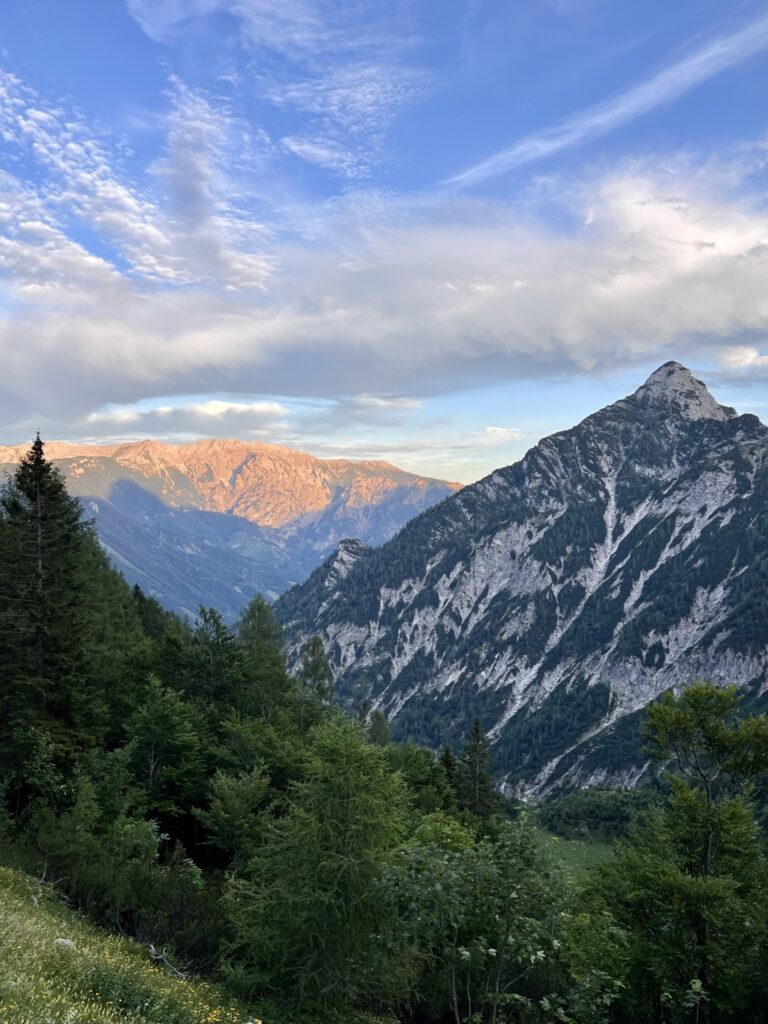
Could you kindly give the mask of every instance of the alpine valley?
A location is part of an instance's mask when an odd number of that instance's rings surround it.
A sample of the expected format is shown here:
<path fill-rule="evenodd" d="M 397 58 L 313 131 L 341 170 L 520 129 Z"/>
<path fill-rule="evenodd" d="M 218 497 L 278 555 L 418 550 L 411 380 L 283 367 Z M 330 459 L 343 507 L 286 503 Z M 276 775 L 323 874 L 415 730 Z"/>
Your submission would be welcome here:
<path fill-rule="evenodd" d="M 596 413 L 572 429 L 544 438 L 518 463 L 499 470 L 423 512 L 380 548 L 348 540 L 304 582 L 284 594 L 276 605 L 294 652 L 312 634 L 321 634 L 335 673 L 339 695 L 350 707 L 368 702 L 391 718 L 396 733 L 435 747 L 447 742 L 459 747 L 476 715 L 493 743 L 496 770 L 508 791 L 526 799 L 585 785 L 634 785 L 649 769 L 641 735 L 642 709 L 661 692 L 699 678 L 740 686 L 752 708 L 768 703 L 766 581 L 766 463 L 768 430 L 757 418 L 717 404 L 704 385 L 677 362 L 661 366 L 634 394 Z"/>
<path fill-rule="evenodd" d="M 304 580 L 344 536 L 354 535 L 374 545 L 387 540 L 409 519 L 456 490 L 459 485 L 413 475 L 382 461 L 321 460 L 282 446 L 226 440 L 213 440 L 176 445 L 147 441 L 108 446 L 47 443 L 46 454 L 64 472 L 69 493 L 80 497 L 114 566 L 169 609 L 194 617 L 200 604 L 214 607 L 232 621 L 257 592 L 273 599 L 296 581 Z M 0 476 L 12 472 L 28 446 L 0 447 Z"/>

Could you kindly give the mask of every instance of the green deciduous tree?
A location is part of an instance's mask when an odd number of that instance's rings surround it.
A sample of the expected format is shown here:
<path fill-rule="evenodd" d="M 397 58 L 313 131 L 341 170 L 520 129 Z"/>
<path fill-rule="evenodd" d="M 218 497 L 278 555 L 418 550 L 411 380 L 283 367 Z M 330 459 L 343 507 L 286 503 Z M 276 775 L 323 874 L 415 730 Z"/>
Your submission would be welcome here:
<path fill-rule="evenodd" d="M 409 990 L 414 1004 L 429 1020 L 444 1020 L 447 1013 L 455 1024 L 470 1021 L 485 1024 L 537 1019 L 537 1004 L 549 985 L 550 962 L 558 956 L 563 930 L 558 893 L 537 851 L 534 831 L 523 818 L 501 826 L 496 837 L 469 845 L 454 829 L 423 829 L 392 866 L 381 884 L 382 896 L 388 910 L 388 925 L 380 940 L 385 964 L 390 956 L 395 965 L 387 967 L 402 991 Z M 431 836 L 438 841 L 423 842 Z"/>
<path fill-rule="evenodd" d="M 620 927 L 631 937 L 625 1020 L 663 1022 L 742 1022 L 762 1020 L 768 991 L 765 973 L 766 941 L 768 937 L 768 864 L 749 798 L 752 781 L 768 770 L 768 723 L 764 717 L 739 720 L 737 713 L 739 699 L 735 690 L 701 683 L 689 687 L 678 697 L 666 693 L 648 712 L 648 736 L 652 754 L 671 763 L 671 796 L 666 806 L 652 815 L 647 829 L 635 832 L 630 841 L 622 845 L 615 862 L 600 873 L 599 891 Z"/>

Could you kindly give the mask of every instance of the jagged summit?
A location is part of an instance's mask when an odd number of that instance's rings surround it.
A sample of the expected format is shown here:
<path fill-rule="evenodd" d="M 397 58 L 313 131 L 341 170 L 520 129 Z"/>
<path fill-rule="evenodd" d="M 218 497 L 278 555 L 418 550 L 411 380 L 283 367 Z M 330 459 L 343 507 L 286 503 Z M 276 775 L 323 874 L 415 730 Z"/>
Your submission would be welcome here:
<path fill-rule="evenodd" d="M 693 376 L 689 369 L 676 361 L 668 361 L 651 374 L 647 380 L 632 397 L 642 401 L 675 406 L 687 420 L 712 419 L 723 421 L 733 418 L 736 414 L 733 409 L 719 405 L 710 393 L 705 384 Z"/>
<path fill-rule="evenodd" d="M 355 563 L 360 557 L 365 555 L 369 548 L 364 542 L 353 538 L 345 538 L 338 542 L 337 548 L 321 569 L 326 575 L 325 586 L 330 589 L 342 579 L 346 577 Z"/>
<path fill-rule="evenodd" d="M 366 699 L 389 716 L 398 735 L 434 746 L 460 746 L 477 716 L 493 745 L 495 763 L 509 790 L 524 798 L 575 785 L 633 785 L 649 766 L 642 749 L 642 709 L 664 691 L 701 678 L 742 687 L 747 699 L 764 691 L 768 663 L 765 585 L 767 556 L 764 523 L 768 429 L 754 416 L 738 416 L 717 404 L 704 386 L 680 363 L 666 363 L 632 396 L 592 414 L 573 428 L 546 437 L 520 460 L 461 490 L 412 520 L 384 546 L 361 551 L 353 560 L 343 551 L 345 576 L 330 578 L 335 560 L 280 598 L 277 606 L 292 653 L 310 636 L 321 635 L 336 676 L 336 691 L 351 707 Z"/>

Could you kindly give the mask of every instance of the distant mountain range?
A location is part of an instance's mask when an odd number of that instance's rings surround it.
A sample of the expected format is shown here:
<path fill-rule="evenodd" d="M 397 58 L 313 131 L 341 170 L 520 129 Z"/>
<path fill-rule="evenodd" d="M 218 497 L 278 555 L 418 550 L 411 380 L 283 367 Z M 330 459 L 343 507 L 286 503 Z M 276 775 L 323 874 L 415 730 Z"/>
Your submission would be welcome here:
<path fill-rule="evenodd" d="M 347 541 L 303 583 L 288 592 L 276 603 L 294 652 L 308 635 L 320 633 L 332 662 L 341 699 L 353 706 L 367 699 L 389 716 L 398 732 L 434 746 L 462 743 L 476 714 L 492 740 L 497 770 L 509 791 L 527 797 L 587 784 L 632 785 L 647 769 L 640 733 L 642 709 L 661 692 L 699 678 L 739 685 L 755 707 L 768 704 L 767 541 L 766 536 L 768 429 L 756 418 L 717 404 L 704 385 L 679 363 L 666 363 L 631 396 L 592 415 L 572 429 L 544 438 L 518 463 L 494 473 L 419 515 L 379 549 Z"/>
<path fill-rule="evenodd" d="M 319 460 L 305 453 L 275 445 L 225 440 L 215 440 L 176 445 L 148 441 L 108 446 L 47 443 L 46 454 L 65 472 L 69 491 L 80 497 L 117 569 L 168 607 L 191 616 L 200 604 L 214 606 L 231 620 L 256 592 L 272 599 L 309 574 L 343 537 L 356 536 L 371 544 L 384 543 L 409 519 L 457 490 L 459 485 L 411 474 L 382 461 Z M 29 446 L 0 447 L 0 473 L 11 471 Z"/>

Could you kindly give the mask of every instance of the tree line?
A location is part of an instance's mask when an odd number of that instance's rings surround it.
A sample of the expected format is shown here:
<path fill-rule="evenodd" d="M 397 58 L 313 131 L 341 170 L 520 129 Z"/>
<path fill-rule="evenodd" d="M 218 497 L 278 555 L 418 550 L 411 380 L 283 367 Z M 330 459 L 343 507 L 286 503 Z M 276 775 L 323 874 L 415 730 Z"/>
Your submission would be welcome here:
<path fill-rule="evenodd" d="M 333 704 L 333 680 L 319 638 L 308 641 L 295 673 L 288 670 L 279 626 L 269 604 L 257 596 L 231 628 L 214 609 L 201 609 L 194 624 L 171 614 L 112 569 L 88 522 L 37 438 L 0 495 L 0 859 L 45 878 L 93 919 L 152 944 L 180 968 L 216 975 L 269 1020 L 361 1022 L 374 1015 L 412 1024 L 555 1024 L 737 1024 L 764 1021 L 768 992 L 768 863 L 764 836 L 755 820 L 754 787 L 768 769 L 768 725 L 763 717 L 742 716 L 736 691 L 699 683 L 655 703 L 646 717 L 649 752 L 668 768 L 666 787 L 646 796 L 575 795 L 538 812 L 550 829 L 574 835 L 584 820 L 598 821 L 603 835 L 623 837 L 603 866 L 576 876 L 547 854 L 535 814 L 499 797 L 491 781 L 489 747 L 478 721 L 457 753 L 392 742 L 384 715 L 365 706 L 354 719 Z"/>

